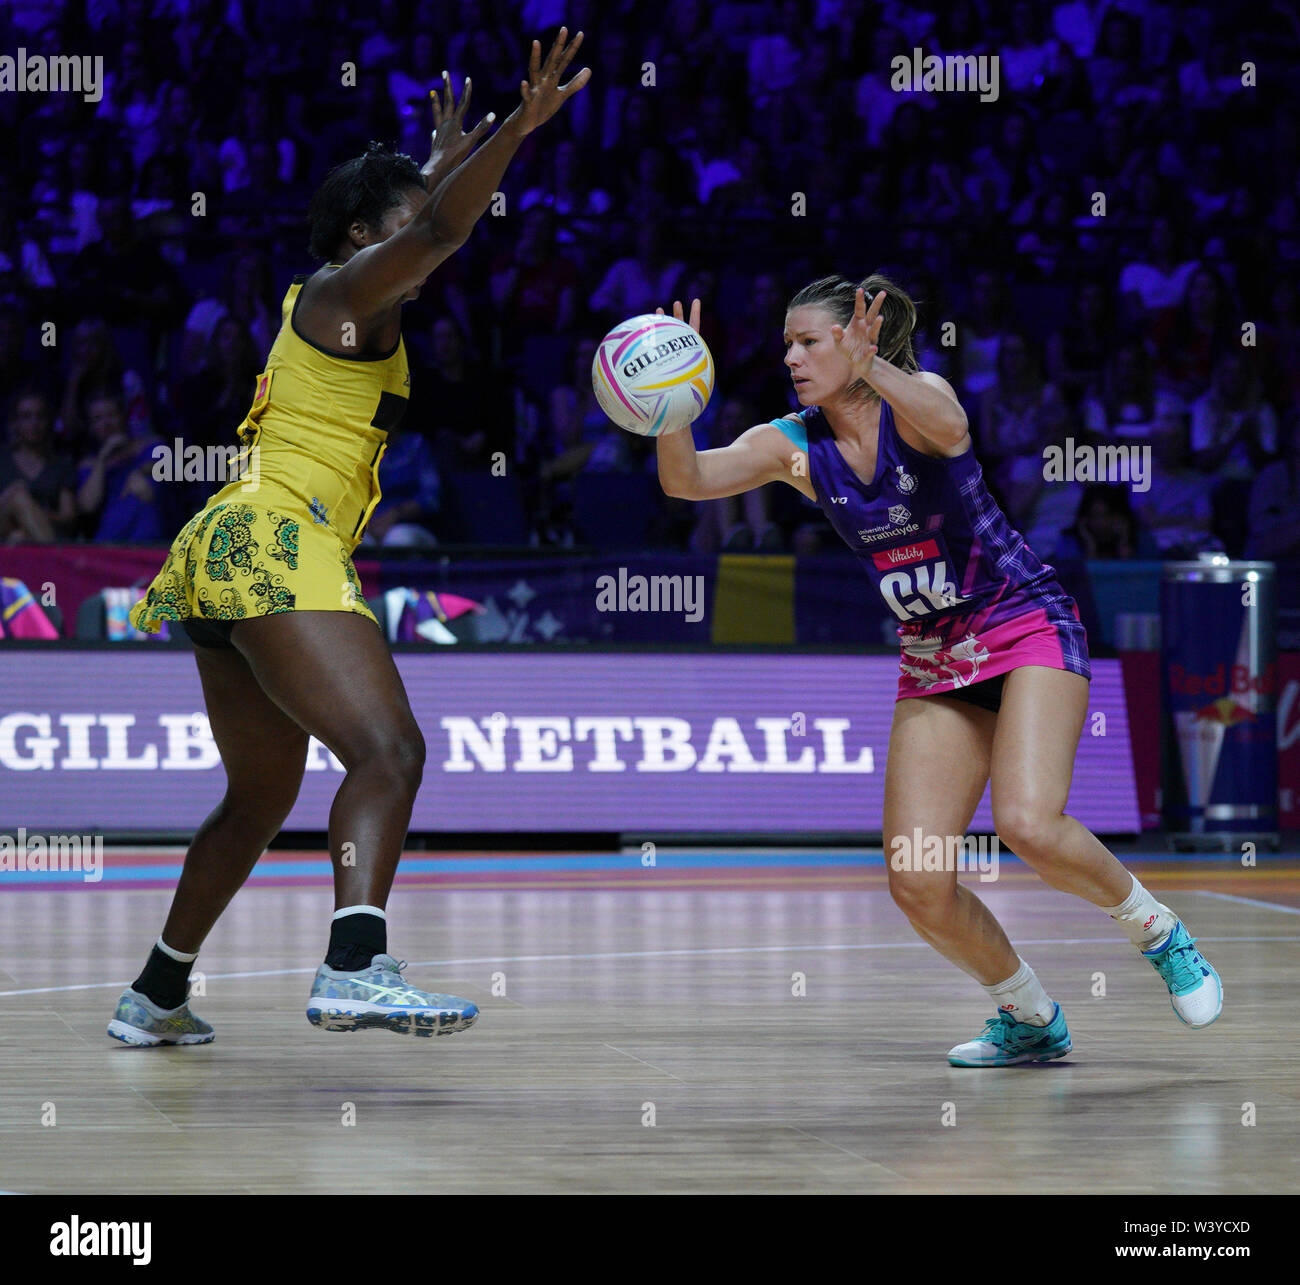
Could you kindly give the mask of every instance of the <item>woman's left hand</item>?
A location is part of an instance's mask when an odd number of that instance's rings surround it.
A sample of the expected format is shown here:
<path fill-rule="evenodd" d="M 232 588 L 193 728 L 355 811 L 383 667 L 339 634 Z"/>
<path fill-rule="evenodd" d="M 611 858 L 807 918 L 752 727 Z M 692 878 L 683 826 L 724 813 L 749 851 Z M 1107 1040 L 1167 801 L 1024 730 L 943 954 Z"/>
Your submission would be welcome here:
<path fill-rule="evenodd" d="M 886 295 L 885 291 L 878 292 L 868 309 L 866 305 L 864 291 L 859 287 L 856 296 L 854 315 L 847 328 L 836 324 L 831 327 L 831 334 L 837 348 L 849 361 L 857 378 L 866 379 L 869 375 L 882 327 L 881 311 Z"/>
<path fill-rule="evenodd" d="M 496 117 L 492 112 L 467 134 L 463 132 L 463 125 L 471 94 L 471 80 L 466 76 L 461 102 L 456 103 L 449 74 L 443 71 L 443 96 L 440 101 L 437 89 L 430 90 L 430 97 L 435 127 L 431 139 L 430 158 L 421 170 L 427 192 L 432 193 L 443 179 L 462 163 L 491 127 Z"/>

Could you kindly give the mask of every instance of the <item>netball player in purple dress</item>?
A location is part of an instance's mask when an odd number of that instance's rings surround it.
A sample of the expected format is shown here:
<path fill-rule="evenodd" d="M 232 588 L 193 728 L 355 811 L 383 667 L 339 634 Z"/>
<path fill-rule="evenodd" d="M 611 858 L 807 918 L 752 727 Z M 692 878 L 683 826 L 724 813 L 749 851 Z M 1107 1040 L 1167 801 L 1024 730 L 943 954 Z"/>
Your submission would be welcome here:
<path fill-rule="evenodd" d="M 659 478 L 667 495 L 695 500 L 719 499 L 780 479 L 819 504 L 900 623 L 900 679 L 887 760 L 882 828 L 892 896 L 920 936 L 984 987 L 998 1010 L 978 1037 L 949 1051 L 954 1066 L 987 1067 L 1060 1058 L 1072 1049 L 1064 1015 L 987 907 L 949 871 L 923 870 L 919 860 L 906 860 L 918 831 L 925 842 L 963 836 L 989 782 L 996 832 L 1049 886 L 1084 898 L 1112 916 L 1166 982 L 1175 1014 L 1189 1027 L 1207 1027 L 1222 1011 L 1222 983 L 1176 914 L 1153 897 L 1088 829 L 1065 813 L 1078 741 L 1088 706 L 1089 667 L 1086 638 L 1073 602 L 1004 516 L 984 485 L 965 414 L 951 386 L 939 376 L 918 369 L 911 342 L 917 312 L 909 296 L 889 279 L 875 275 L 858 285 L 834 276 L 814 282 L 795 295 L 786 313 L 786 362 L 802 411 L 750 428 L 725 448 L 696 452 L 690 431 L 657 439 Z M 689 323 L 698 330 L 699 300 L 694 301 Z"/>

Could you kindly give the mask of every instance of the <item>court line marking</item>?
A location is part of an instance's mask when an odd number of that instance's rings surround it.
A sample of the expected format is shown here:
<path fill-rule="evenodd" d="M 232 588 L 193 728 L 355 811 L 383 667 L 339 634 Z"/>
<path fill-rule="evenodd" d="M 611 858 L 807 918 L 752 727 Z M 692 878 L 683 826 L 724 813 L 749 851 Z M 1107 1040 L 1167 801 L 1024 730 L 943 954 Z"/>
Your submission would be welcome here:
<path fill-rule="evenodd" d="M 787 1124 L 785 1127 L 826 1146 L 833 1148 L 858 1161 L 882 1172 L 902 1182 L 908 1181 L 903 1176 L 880 1163 L 829 1140 L 794 1125 Z"/>
<path fill-rule="evenodd" d="M 619 1054 L 629 1058 L 660 1073 L 676 1081 L 684 1086 L 687 1082 L 680 1077 L 644 1059 L 605 1042 L 603 1046 Z"/>
<path fill-rule="evenodd" d="M 642 951 L 474 957 L 454 959 L 411 961 L 409 966 L 446 968 L 480 964 L 507 964 L 533 962 L 585 962 L 617 960 L 806 952 L 828 952 L 897 949 L 933 949 L 924 941 L 846 944 L 810 944 L 709 948 L 682 948 Z M 99 989 L 111 989 L 129 986 L 131 981 L 113 981 L 0 991 L 0 998 Z M 317 968 L 307 967 L 204 974 L 206 981 L 316 974 Z M 1116 944 L 1131 945 L 1128 938 L 1090 938 L 1067 939 L 1019 939 L 1019 944 L 1030 946 L 1059 946 Z M 1231 937 L 1203 936 L 1197 941 L 1227 943 L 1300 942 L 1300 935 Z"/>
<path fill-rule="evenodd" d="M 1292 915 L 1300 915 L 1300 908 L 1285 905 L 1262 900 L 1201 889 L 1190 890 L 1202 895 L 1222 900 L 1269 909 Z"/>

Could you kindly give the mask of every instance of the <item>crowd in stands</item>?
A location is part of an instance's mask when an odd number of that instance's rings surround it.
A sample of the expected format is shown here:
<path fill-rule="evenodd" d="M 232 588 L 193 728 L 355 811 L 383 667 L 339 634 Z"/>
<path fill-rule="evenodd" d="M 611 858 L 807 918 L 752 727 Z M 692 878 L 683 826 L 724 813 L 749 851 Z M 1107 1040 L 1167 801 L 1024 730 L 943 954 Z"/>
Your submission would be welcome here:
<path fill-rule="evenodd" d="M 611 426 L 594 401 L 588 372 L 598 338 L 622 318 L 698 295 L 718 374 L 713 401 L 693 431 L 704 448 L 795 406 L 782 360 L 785 302 L 805 282 L 827 273 L 889 272 L 919 303 L 918 359 L 958 389 L 986 475 L 1012 521 L 1044 557 L 1178 557 L 1211 548 L 1270 557 L 1300 556 L 1300 18 L 1284 0 L 1232 9 L 1172 0 L 944 0 L 783 0 L 779 3 L 379 0 L 373 7 L 298 0 L 14 0 L 0 12 L 0 49 L 103 56 L 103 95 L 0 93 L 0 542 L 168 541 L 212 484 L 157 479 L 157 444 L 229 445 L 280 322 L 280 301 L 294 274 L 314 270 L 305 250 L 307 199 L 327 170 L 378 138 L 424 161 L 429 143 L 428 91 L 446 68 L 475 82 L 471 114 L 512 109 L 530 37 L 583 27 L 594 78 L 555 123 L 527 142 L 503 182 L 504 200 L 404 313 L 413 376 L 409 411 L 383 465 L 384 499 L 366 537 L 372 545 L 518 541 L 538 546 L 582 545 L 619 528 L 633 496 L 649 543 L 669 548 L 809 551 L 833 546 L 821 516 L 788 487 L 699 506 L 665 498 L 653 483 L 654 445 Z M 999 99 L 893 88 L 890 61 L 914 49 L 1000 57 Z M 1046 479 L 1043 452 L 1109 444 L 1148 451 L 1145 485 Z"/>

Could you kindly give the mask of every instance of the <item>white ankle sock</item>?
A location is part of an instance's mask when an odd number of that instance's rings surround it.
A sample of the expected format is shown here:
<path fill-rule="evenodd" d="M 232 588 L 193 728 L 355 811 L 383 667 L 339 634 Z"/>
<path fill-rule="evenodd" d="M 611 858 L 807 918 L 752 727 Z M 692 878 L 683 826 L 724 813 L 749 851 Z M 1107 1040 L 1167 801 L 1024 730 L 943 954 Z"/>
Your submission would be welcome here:
<path fill-rule="evenodd" d="M 1169 936 L 1177 921 L 1177 916 L 1166 906 L 1156 900 L 1134 876 L 1129 896 L 1120 905 L 1102 909 L 1114 919 L 1139 949 L 1150 949 Z"/>
<path fill-rule="evenodd" d="M 179 962 L 194 962 L 197 958 L 197 953 L 191 954 L 180 952 L 167 945 L 160 936 L 156 944 L 158 949 L 164 954 Z"/>
<path fill-rule="evenodd" d="M 997 1005 L 1000 1011 L 1008 1013 L 1015 1021 L 1038 1026 L 1047 1026 L 1051 1020 L 1056 1006 L 1047 994 L 1032 969 L 1024 960 L 1020 958 L 1018 971 L 1006 980 L 984 988 Z"/>

